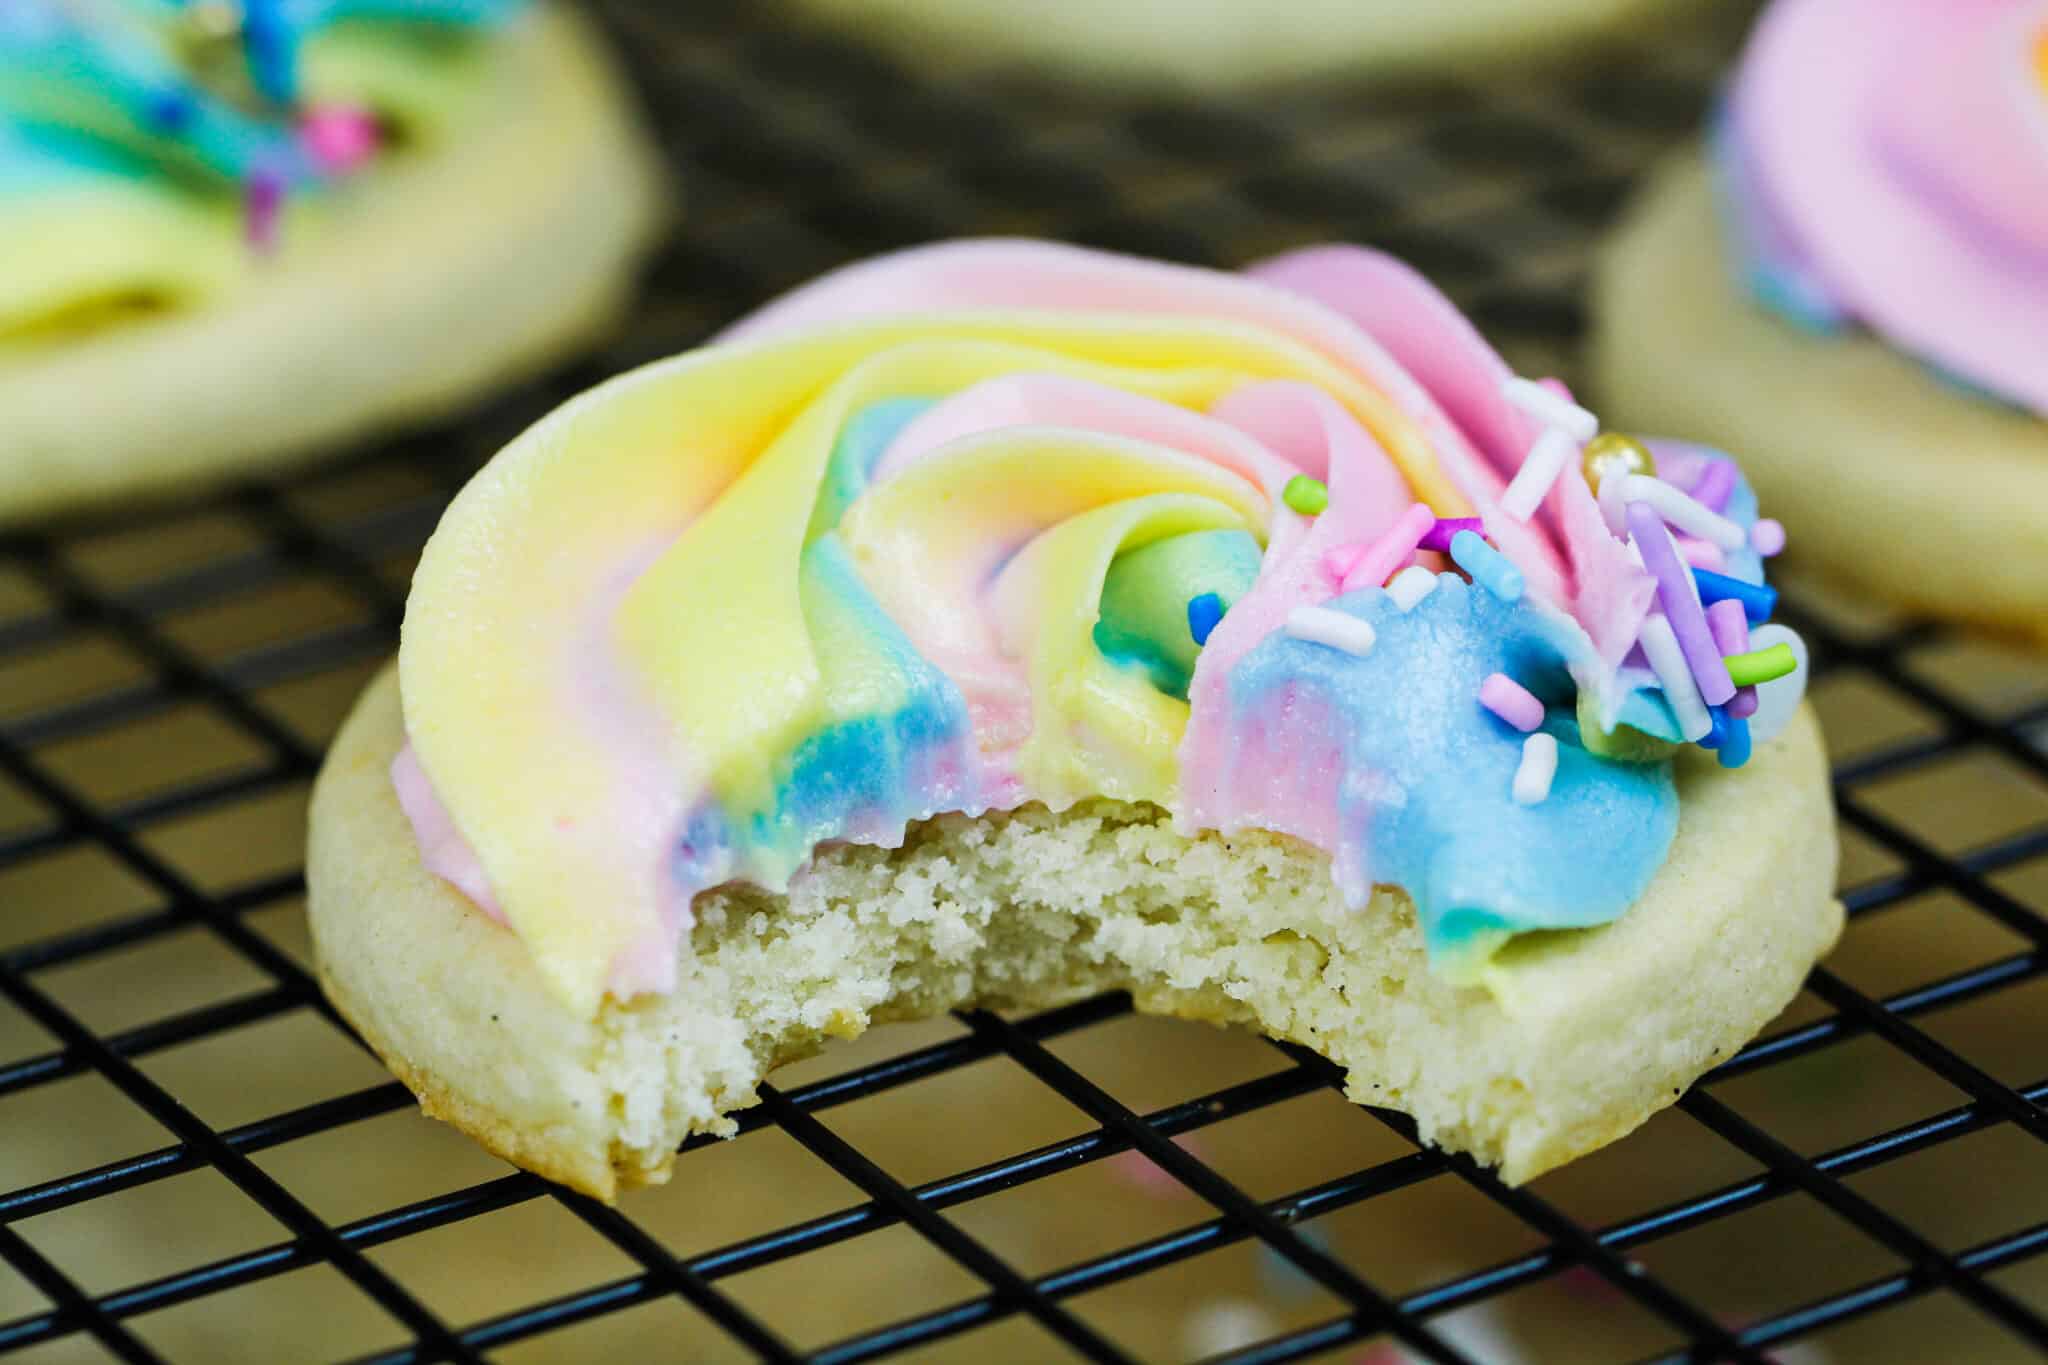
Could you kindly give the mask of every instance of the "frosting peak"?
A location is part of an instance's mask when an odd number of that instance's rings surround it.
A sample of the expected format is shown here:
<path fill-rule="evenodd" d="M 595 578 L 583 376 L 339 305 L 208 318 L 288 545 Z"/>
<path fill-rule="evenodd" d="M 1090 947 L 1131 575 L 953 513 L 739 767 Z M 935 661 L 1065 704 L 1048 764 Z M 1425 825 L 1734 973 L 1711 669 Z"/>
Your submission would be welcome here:
<path fill-rule="evenodd" d="M 1185 829 L 1274 828 L 1324 847 L 1347 896 L 1393 881 L 1412 891 L 1435 963 L 1470 976 L 1511 933 L 1610 921 L 1638 897 L 1662 861 L 1677 819 L 1667 755 L 1679 739 L 1703 738 L 1742 762 L 1749 714 L 1721 659 L 1749 650 L 1741 598 L 1764 602 L 1753 498 L 1725 458 L 1659 446 L 1654 466 L 1602 477 L 1597 498 L 1575 458 L 1589 417 L 1558 390 L 1523 385 L 1418 275 L 1374 252 L 1323 248 L 1229 275 L 1038 243 L 991 241 L 932 246 L 845 268 L 769 306 L 703 349 L 627 374 L 572 401 L 508 446 L 453 502 L 414 577 L 399 664 L 410 746 L 393 771 L 429 866 L 506 920 L 573 1006 L 669 988 L 692 896 L 734 879 L 781 889 L 826 840 L 893 844 L 924 817 L 1107 797 L 1169 808 Z M 1673 509 L 1647 544 L 1639 496 Z"/>

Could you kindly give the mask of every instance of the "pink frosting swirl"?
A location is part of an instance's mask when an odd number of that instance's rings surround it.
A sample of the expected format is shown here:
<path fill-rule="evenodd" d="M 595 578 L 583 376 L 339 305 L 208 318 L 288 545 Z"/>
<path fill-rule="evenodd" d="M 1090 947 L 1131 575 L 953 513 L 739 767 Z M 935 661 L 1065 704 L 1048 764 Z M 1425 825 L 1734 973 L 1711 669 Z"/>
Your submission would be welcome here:
<path fill-rule="evenodd" d="M 1739 189 L 1799 257 L 1797 264 L 1843 313 L 1928 363 L 2037 412 L 2048 413 L 2048 0 L 1780 0 L 1760 22 L 1737 78 L 1730 115 L 1745 179 Z"/>

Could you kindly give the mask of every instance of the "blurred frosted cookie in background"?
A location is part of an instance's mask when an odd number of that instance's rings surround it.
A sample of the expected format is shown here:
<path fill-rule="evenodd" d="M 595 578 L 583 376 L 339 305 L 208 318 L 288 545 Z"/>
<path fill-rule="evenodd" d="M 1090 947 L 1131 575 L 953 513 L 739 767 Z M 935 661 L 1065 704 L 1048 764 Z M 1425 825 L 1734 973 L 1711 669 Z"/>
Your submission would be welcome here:
<path fill-rule="evenodd" d="M 1659 174 L 1605 254 L 1596 276 L 1594 372 L 1602 400 L 1617 417 L 1740 449 L 1759 488 L 1800 532 L 1800 552 L 1829 572 L 1906 606 L 2048 641 L 2048 214 L 2048 8 L 2034 0 L 1780 0 L 1758 27 L 1702 153 L 1687 152 Z"/>
<path fill-rule="evenodd" d="M 1371 73 L 1440 71 L 1473 65 L 1551 57 L 1675 6 L 1668 0 L 1462 0 L 1456 4 L 1414 4 L 1383 0 L 1304 0 L 1280 6 L 1215 0 L 1146 0 L 1110 5 L 1095 0 L 1050 0 L 1028 6 L 993 0 L 792 0 L 796 9 L 827 18 L 863 39 L 900 50 L 914 65 L 1026 66 L 1108 85 L 1200 90 L 1292 82 Z"/>
<path fill-rule="evenodd" d="M 587 341 L 613 317 L 660 217 L 659 175 L 606 56 L 581 19 L 519 0 L 95 0 L 0 0 L 0 414 L 0 520 L 16 520 L 104 496 L 170 487 L 311 452 L 393 423 L 430 417 Z"/>

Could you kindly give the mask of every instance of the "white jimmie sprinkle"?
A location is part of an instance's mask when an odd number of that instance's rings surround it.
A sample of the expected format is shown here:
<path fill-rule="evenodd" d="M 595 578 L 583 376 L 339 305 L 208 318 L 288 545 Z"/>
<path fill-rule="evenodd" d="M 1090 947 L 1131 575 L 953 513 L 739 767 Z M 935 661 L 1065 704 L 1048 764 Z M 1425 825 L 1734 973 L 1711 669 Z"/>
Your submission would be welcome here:
<path fill-rule="evenodd" d="M 1556 739 L 1548 733 L 1538 732 L 1527 736 L 1524 741 L 1520 763 L 1513 779 L 1511 791 L 1513 800 L 1519 805 L 1530 806 L 1542 803 L 1549 795 L 1558 764 L 1558 748 Z"/>
<path fill-rule="evenodd" d="M 1600 428 L 1599 419 L 1591 411 L 1553 392 L 1538 382 L 1519 377 L 1511 377 L 1502 384 L 1502 395 L 1508 402 L 1545 426 L 1559 428 L 1579 443 L 1590 441 Z"/>
<path fill-rule="evenodd" d="M 1385 588 L 1399 610 L 1404 613 L 1410 611 L 1436 588 L 1438 581 L 1437 575 L 1421 565 L 1411 565 L 1395 575 Z"/>
<path fill-rule="evenodd" d="M 1553 426 L 1545 429 L 1502 494 L 1500 507 L 1517 521 L 1528 521 L 1548 494 L 1568 463 L 1579 454 L 1579 446 L 1563 428 Z"/>
<path fill-rule="evenodd" d="M 1623 502 L 1644 502 L 1664 520 L 1681 531 L 1714 544 L 1725 552 L 1737 551 L 1747 545 L 1747 532 L 1732 521 L 1714 512 L 1672 485 L 1651 476 L 1632 474 L 1622 478 L 1619 496 Z"/>
<path fill-rule="evenodd" d="M 1694 743 L 1711 732 L 1711 717 L 1668 619 L 1663 614 L 1653 612 L 1645 620 L 1640 633 L 1640 642 L 1648 662 L 1656 674 L 1686 742 Z"/>
<path fill-rule="evenodd" d="M 1322 645 L 1356 656 L 1365 656 L 1373 647 L 1376 637 L 1372 626 L 1367 622 L 1342 612 L 1328 608 L 1304 606 L 1293 608 L 1288 614 L 1285 624 L 1286 633 L 1292 638 Z"/>

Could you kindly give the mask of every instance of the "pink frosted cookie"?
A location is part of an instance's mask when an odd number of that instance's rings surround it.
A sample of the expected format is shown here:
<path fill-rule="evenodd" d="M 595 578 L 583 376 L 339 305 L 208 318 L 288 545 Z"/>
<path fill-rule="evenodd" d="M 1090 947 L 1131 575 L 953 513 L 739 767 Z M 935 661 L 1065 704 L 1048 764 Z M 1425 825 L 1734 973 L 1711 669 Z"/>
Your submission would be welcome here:
<path fill-rule="evenodd" d="M 1615 415 L 1739 450 L 1759 489 L 1798 531 L 1798 553 L 1899 603 L 2048 641 L 2048 229 L 2048 5 L 2030 0 L 1779 0 L 1760 21 L 1701 156 L 1687 153 L 1659 175 L 1607 250 L 1596 280 L 1595 371 L 1599 396 Z"/>

